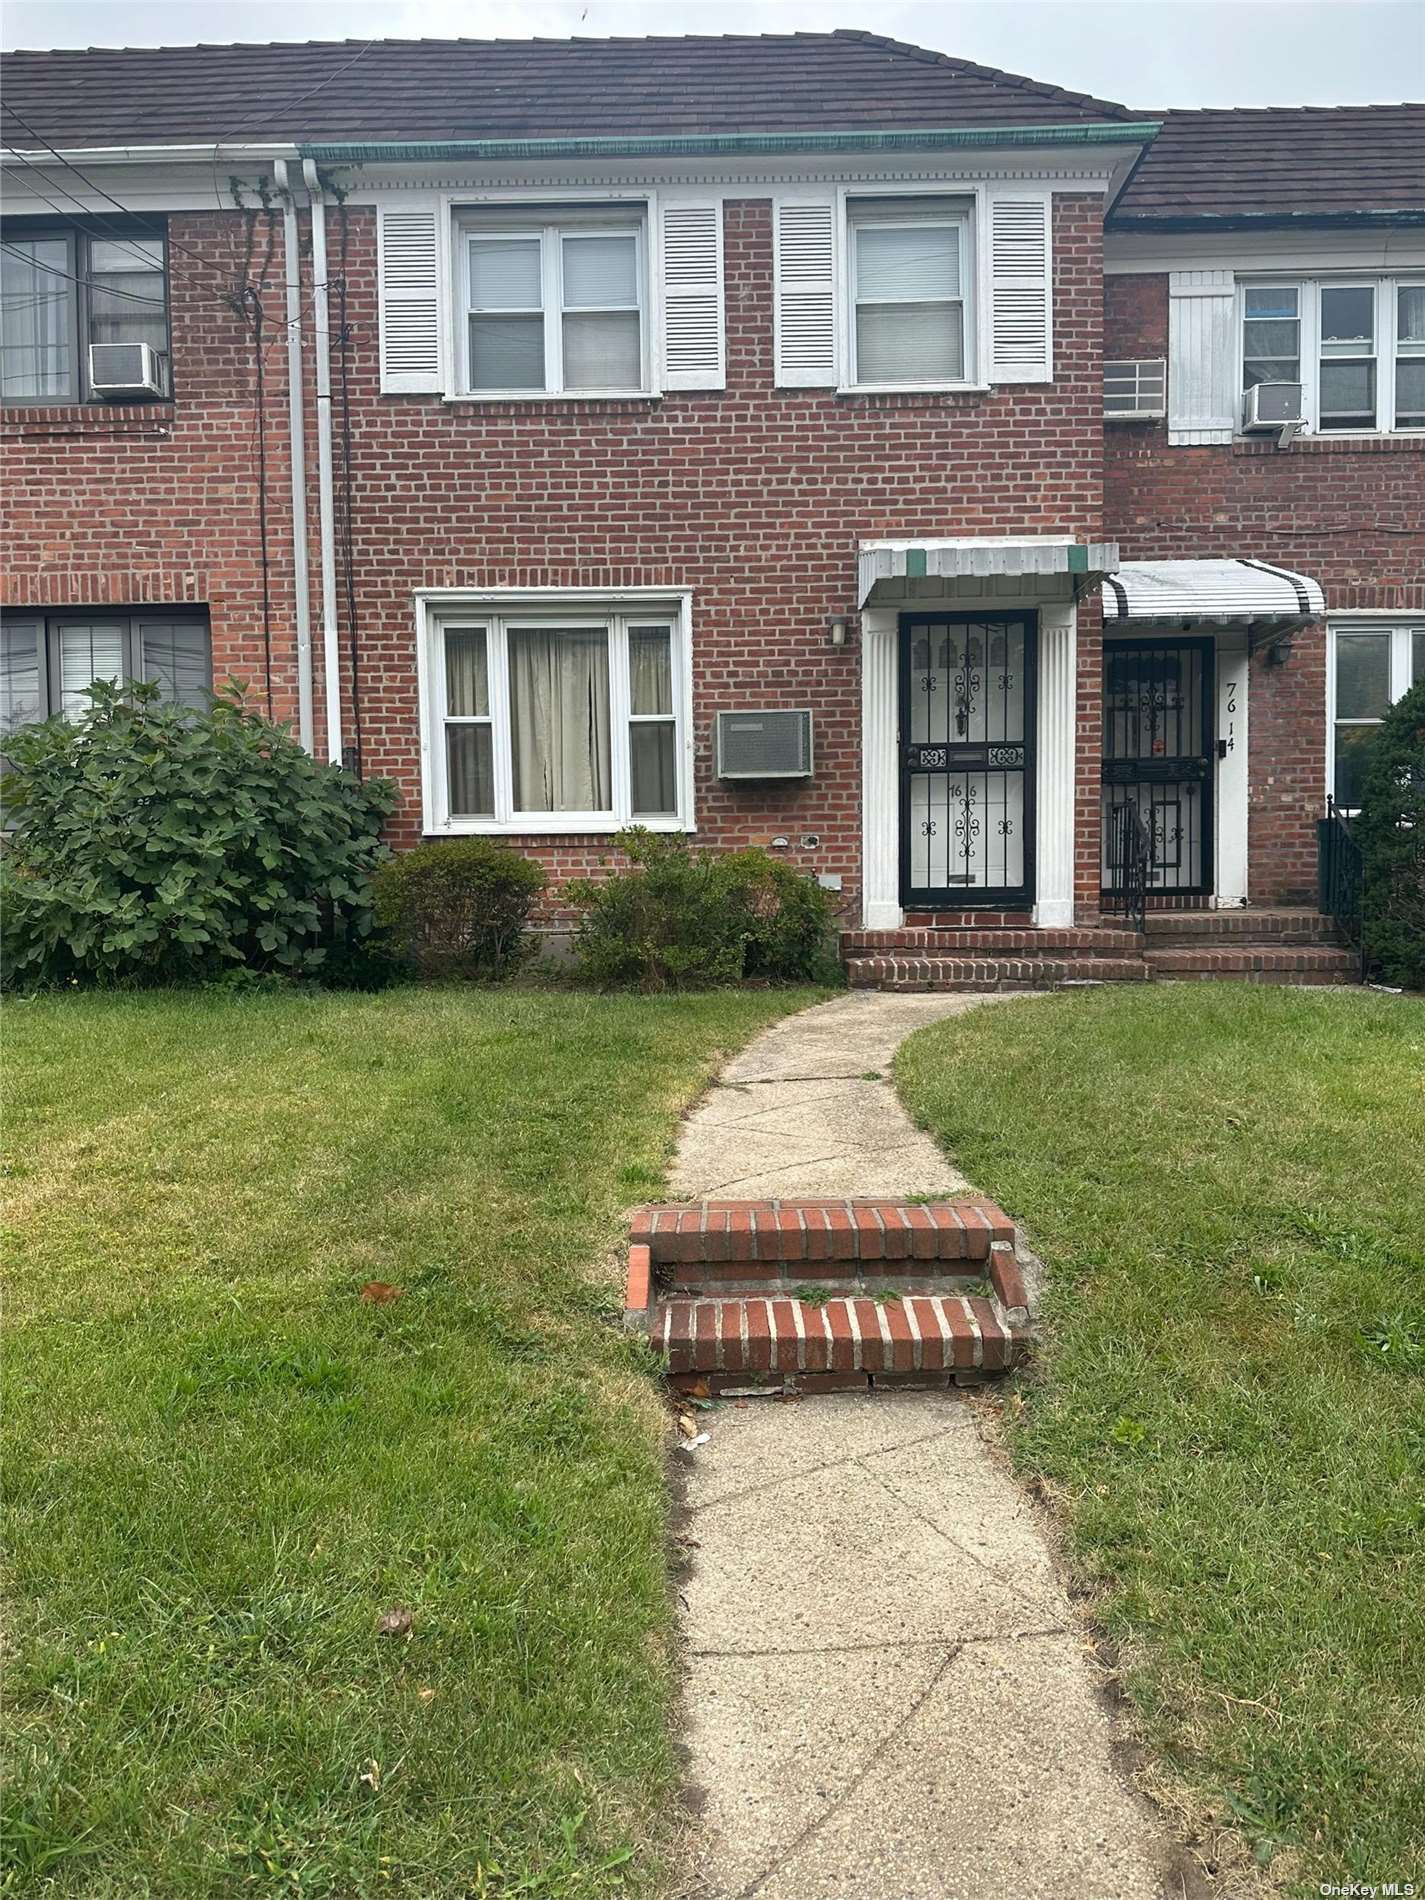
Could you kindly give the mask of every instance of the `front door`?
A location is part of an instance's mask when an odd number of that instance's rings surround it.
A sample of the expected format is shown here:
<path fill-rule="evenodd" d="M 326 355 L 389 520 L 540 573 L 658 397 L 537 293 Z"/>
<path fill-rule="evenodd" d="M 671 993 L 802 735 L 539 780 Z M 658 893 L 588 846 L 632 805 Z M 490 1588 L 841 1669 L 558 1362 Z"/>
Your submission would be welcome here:
<path fill-rule="evenodd" d="M 1146 828 L 1151 854 L 1147 887 L 1149 893 L 1204 896 L 1211 892 L 1213 859 L 1214 657 L 1211 639 L 1182 638 L 1162 641 L 1105 641 L 1104 649 L 1103 720 L 1103 886 L 1110 893 L 1118 888 L 1120 867 L 1114 862 L 1115 840 L 1122 836 L 1113 815 L 1124 803 L 1136 808 Z"/>
<path fill-rule="evenodd" d="M 1036 618 L 1032 612 L 967 614 L 906 614 L 900 621 L 900 788 L 901 902 L 907 910 L 937 910 L 956 907 L 1025 907 L 1033 901 L 1034 794 L 1033 761 Z"/>

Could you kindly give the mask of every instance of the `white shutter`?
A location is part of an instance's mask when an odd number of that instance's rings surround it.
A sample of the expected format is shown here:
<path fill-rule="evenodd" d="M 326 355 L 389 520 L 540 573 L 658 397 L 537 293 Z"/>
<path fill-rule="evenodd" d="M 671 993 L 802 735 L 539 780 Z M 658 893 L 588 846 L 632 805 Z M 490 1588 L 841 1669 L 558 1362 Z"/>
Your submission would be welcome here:
<path fill-rule="evenodd" d="M 662 340 L 662 386 L 668 390 L 719 389 L 725 385 L 722 204 L 672 201 L 661 204 Z"/>
<path fill-rule="evenodd" d="M 1227 443 L 1233 439 L 1238 414 L 1235 275 L 1229 270 L 1201 270 L 1169 273 L 1169 337 L 1168 410 L 1169 442 L 1180 445 Z"/>
<path fill-rule="evenodd" d="M 1047 193 L 992 191 L 987 201 L 989 290 L 988 339 L 988 378 L 992 382 L 1046 382 L 1052 380 L 1052 309 L 1051 196 Z"/>
<path fill-rule="evenodd" d="M 829 195 L 821 199 L 780 199 L 775 203 L 774 282 L 775 380 L 779 386 L 835 387 L 837 383 L 836 201 Z"/>
<path fill-rule="evenodd" d="M 380 206 L 378 213 L 378 290 L 380 322 L 381 389 L 386 393 L 440 392 L 442 388 L 442 338 L 440 209 L 438 200 L 421 198 Z"/>

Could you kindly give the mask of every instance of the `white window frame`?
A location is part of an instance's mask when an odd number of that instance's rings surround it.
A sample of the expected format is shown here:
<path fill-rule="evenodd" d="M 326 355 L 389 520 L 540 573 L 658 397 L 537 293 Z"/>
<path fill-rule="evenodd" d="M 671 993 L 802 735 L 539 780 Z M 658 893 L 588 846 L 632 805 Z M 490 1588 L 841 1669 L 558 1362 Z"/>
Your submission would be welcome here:
<path fill-rule="evenodd" d="M 1360 614 L 1328 622 L 1327 683 L 1326 784 L 1332 799 L 1336 797 L 1336 732 L 1339 724 L 1361 727 L 1379 727 L 1383 717 L 1337 720 L 1337 640 L 1339 635 L 1367 634 L 1390 635 L 1389 704 L 1393 706 L 1412 685 L 1413 637 L 1425 633 L 1425 618 L 1399 614 L 1389 609 L 1377 613 Z"/>
<path fill-rule="evenodd" d="M 882 187 L 866 184 L 838 188 L 836 223 L 837 245 L 836 292 L 841 318 L 838 328 L 839 393 L 920 393 L 939 391 L 986 392 L 990 386 L 980 374 L 979 312 L 989 307 L 988 286 L 983 280 L 987 248 L 978 241 L 985 222 L 985 186 L 973 181 L 935 180 L 916 185 L 888 182 Z M 869 198 L 881 201 L 904 199 L 908 206 L 923 197 L 947 197 L 970 200 L 967 210 L 946 215 L 960 230 L 961 299 L 963 315 L 964 374 L 960 379 L 885 383 L 858 382 L 856 366 L 856 225 L 853 206 Z M 907 218 L 907 224 L 926 221 Z"/>
<path fill-rule="evenodd" d="M 1307 431 L 1322 438 L 1348 440 L 1387 434 L 1425 439 L 1425 427 L 1398 428 L 1394 427 L 1398 334 L 1398 289 L 1425 285 L 1425 274 L 1415 271 L 1389 275 L 1366 272 L 1343 272 L 1317 276 L 1294 273 L 1255 273 L 1237 279 L 1235 326 L 1235 385 L 1239 410 L 1244 392 L 1246 292 L 1255 289 L 1297 289 L 1303 421 Z M 1321 291 L 1348 288 L 1371 288 L 1375 299 L 1376 423 L 1370 428 L 1342 429 L 1320 427 Z"/>
<path fill-rule="evenodd" d="M 654 831 L 694 831 L 690 591 L 649 588 L 608 591 L 507 589 L 474 592 L 456 589 L 426 589 L 416 595 L 418 685 L 421 729 L 423 828 L 427 836 L 483 834 L 519 836 L 607 835 L 633 823 Z M 614 801 L 608 812 L 517 813 L 513 804 L 513 770 L 508 681 L 507 634 L 510 628 L 586 627 L 602 619 L 608 625 L 610 645 L 610 753 Z M 446 781 L 444 635 L 447 628 L 485 627 L 495 809 L 494 817 L 452 817 Z M 631 713 L 628 628 L 658 624 L 669 625 L 674 710 L 676 814 L 635 818 L 632 809 L 630 726 L 637 720 L 667 717 Z"/>
<path fill-rule="evenodd" d="M 538 220 L 481 230 L 478 221 L 480 210 L 520 211 L 519 202 L 495 199 L 453 206 L 454 240 L 458 248 L 455 360 L 459 381 L 459 401 L 570 401 L 651 396 L 657 393 L 654 380 L 654 204 L 647 196 L 624 200 L 600 200 L 590 203 L 589 212 L 606 211 L 608 218 Z M 638 386 L 566 389 L 563 385 L 563 331 L 562 270 L 564 237 L 631 237 L 635 239 L 636 277 L 639 300 L 640 376 Z M 483 238 L 540 242 L 545 388 L 473 388 L 471 383 L 470 334 L 472 310 L 471 246 Z"/>

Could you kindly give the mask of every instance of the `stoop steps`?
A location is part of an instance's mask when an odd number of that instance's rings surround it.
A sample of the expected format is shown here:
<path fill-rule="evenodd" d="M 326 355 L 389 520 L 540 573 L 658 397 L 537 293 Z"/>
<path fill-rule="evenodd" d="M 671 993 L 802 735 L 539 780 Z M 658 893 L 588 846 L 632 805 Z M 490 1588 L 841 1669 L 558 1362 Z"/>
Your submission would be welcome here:
<path fill-rule="evenodd" d="M 753 1390 L 811 1391 L 901 1385 L 973 1384 L 1017 1364 L 1028 1349 L 1031 1311 L 1011 1220 L 993 1203 L 978 1195 L 927 1203 L 886 1200 L 721 1201 L 643 1207 L 631 1226 L 624 1315 L 626 1327 L 647 1333 L 676 1389 L 705 1383 L 711 1392 Z"/>

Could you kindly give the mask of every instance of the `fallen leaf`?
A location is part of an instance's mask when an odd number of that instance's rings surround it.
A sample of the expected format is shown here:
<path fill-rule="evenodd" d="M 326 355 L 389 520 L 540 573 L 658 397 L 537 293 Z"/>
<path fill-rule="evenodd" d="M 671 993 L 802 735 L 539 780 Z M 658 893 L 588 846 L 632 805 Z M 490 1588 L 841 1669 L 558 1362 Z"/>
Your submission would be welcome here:
<path fill-rule="evenodd" d="M 378 1281 L 369 1281 L 361 1287 L 359 1297 L 363 1302 L 373 1304 L 391 1304 L 403 1296 L 404 1289 L 389 1283 Z"/>
<path fill-rule="evenodd" d="M 686 1395 L 692 1398 L 707 1398 L 710 1394 L 709 1382 L 704 1378 L 699 1378 L 686 1387 Z"/>
<path fill-rule="evenodd" d="M 377 1627 L 378 1634 L 390 1636 L 408 1634 L 412 1631 L 413 1620 L 412 1613 L 406 1608 L 395 1608 L 384 1613 L 378 1618 Z"/>
<path fill-rule="evenodd" d="M 699 1429 L 696 1421 L 690 1414 L 681 1414 L 678 1421 L 680 1430 L 686 1438 L 691 1438 L 695 1437 Z"/>
<path fill-rule="evenodd" d="M 373 1759 L 369 1759 L 365 1764 L 363 1769 L 358 1778 L 360 1783 L 367 1786 L 374 1792 L 379 1791 L 381 1780 L 381 1771 L 379 1763 Z"/>
<path fill-rule="evenodd" d="M 423 1704 L 428 1704 L 434 1700 L 436 1695 L 436 1690 L 431 1687 L 421 1687 L 418 1691 L 418 1698 Z"/>

